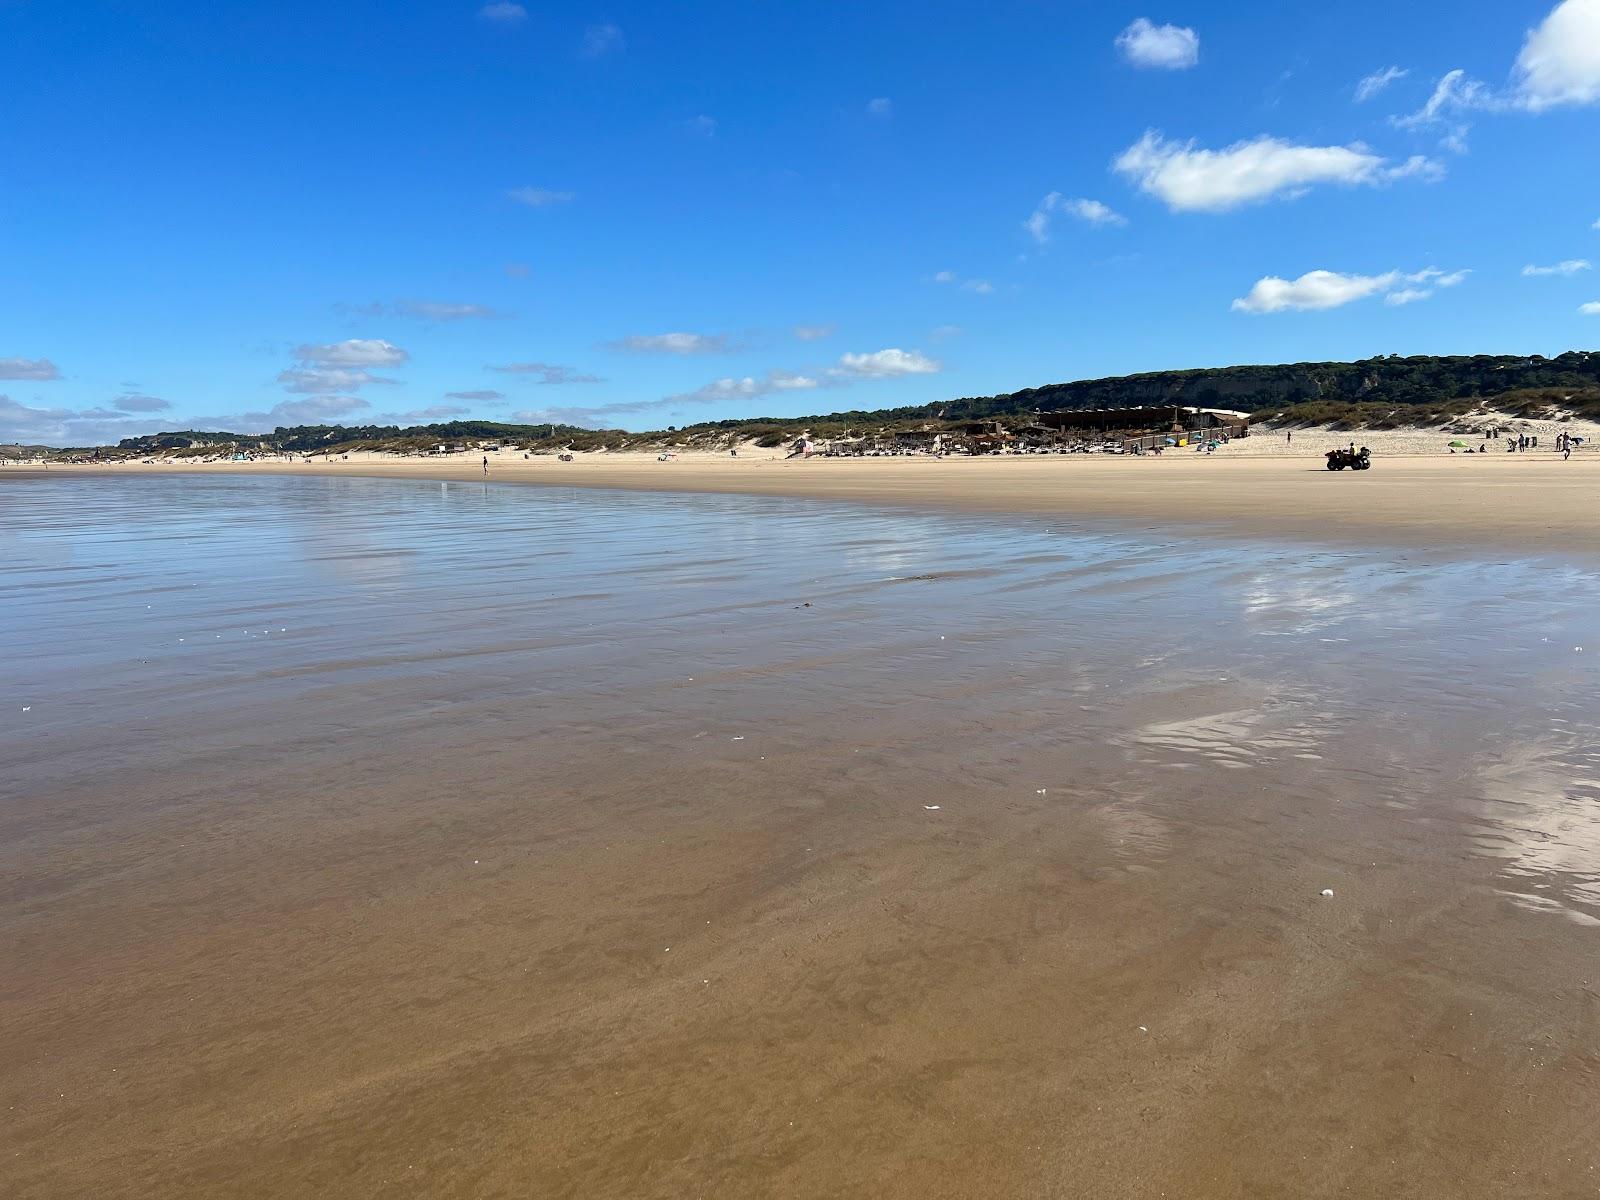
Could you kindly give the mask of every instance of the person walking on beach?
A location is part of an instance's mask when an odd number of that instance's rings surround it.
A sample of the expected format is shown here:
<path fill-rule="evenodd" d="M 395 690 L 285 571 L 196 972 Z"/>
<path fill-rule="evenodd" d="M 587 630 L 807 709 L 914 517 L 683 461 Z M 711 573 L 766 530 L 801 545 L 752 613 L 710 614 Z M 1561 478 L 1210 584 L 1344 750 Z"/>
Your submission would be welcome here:
<path fill-rule="evenodd" d="M 1286 444 L 1292 446 L 1292 430 L 1286 430 Z"/>
<path fill-rule="evenodd" d="M 482 459 L 482 464 L 483 474 L 486 476 L 489 472 L 489 461 L 487 455 L 484 455 Z"/>

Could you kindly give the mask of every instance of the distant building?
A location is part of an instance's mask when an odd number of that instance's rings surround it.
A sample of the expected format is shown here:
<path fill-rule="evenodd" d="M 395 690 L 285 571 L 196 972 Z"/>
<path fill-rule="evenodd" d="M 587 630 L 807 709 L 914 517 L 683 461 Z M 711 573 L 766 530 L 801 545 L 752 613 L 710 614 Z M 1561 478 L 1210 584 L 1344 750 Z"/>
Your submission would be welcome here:
<path fill-rule="evenodd" d="M 1043 429 L 1083 435 L 1103 435 L 1130 443 L 1145 443 L 1151 445 L 1170 437 L 1188 441 L 1200 437 L 1242 438 L 1249 436 L 1249 415 L 1240 411 L 1181 406 L 1139 406 L 1134 408 L 1062 411 L 1038 414 L 1036 425 Z"/>

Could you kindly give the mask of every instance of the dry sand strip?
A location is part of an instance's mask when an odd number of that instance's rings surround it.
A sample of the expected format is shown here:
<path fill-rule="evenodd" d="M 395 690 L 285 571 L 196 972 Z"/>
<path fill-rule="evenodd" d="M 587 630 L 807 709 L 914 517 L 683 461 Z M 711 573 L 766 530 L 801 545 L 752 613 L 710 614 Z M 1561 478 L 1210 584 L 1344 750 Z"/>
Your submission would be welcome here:
<path fill-rule="evenodd" d="M 570 462 L 513 451 L 490 455 L 490 482 L 692 493 L 746 494 L 1106 520 L 1154 533 L 1191 530 L 1233 537 L 1307 540 L 1338 544 L 1388 544 L 1588 555 L 1600 551 L 1600 451 L 1586 449 L 1567 461 L 1543 445 L 1535 452 L 1386 457 L 1380 452 L 1368 473 L 1329 473 L 1314 449 L 1280 455 L 1176 452 L 1157 457 L 1077 456 L 785 460 L 766 450 L 734 457 L 688 454 L 663 461 L 650 454 L 586 454 Z M 469 481 L 485 480 L 480 455 L 420 459 L 355 453 L 347 460 L 307 463 L 126 464 L 112 467 L 55 467 L 49 472 L 288 474 Z M 44 473 L 13 467 L 0 472 L 0 480 Z"/>

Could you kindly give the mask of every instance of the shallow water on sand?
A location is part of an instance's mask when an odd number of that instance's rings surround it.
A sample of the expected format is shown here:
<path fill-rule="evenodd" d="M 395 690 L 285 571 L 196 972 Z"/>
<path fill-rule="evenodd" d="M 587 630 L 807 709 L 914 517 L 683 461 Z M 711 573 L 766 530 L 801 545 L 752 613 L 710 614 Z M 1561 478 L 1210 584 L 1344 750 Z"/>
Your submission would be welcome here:
<path fill-rule="evenodd" d="M 1226 544 L 1072 526 L 739 497 L 675 497 L 352 479 L 174 478 L 7 481 L 0 489 L 0 595 L 8 636 L 0 706 L 0 925 L 6 1195 L 1417 1195 L 1592 1194 L 1599 1171 L 1588 1118 L 1600 1108 L 1600 613 L 1590 564 Z"/>

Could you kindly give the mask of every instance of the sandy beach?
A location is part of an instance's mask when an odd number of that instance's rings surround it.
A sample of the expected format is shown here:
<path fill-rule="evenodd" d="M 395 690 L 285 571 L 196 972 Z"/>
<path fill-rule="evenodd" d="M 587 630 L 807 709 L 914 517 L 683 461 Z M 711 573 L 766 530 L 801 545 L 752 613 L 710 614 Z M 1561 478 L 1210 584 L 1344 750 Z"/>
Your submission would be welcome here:
<path fill-rule="evenodd" d="M 1188 452 L 1139 457 L 1106 455 L 785 459 L 777 452 L 746 446 L 738 458 L 691 452 L 661 462 L 655 454 L 578 454 L 572 462 L 514 452 L 490 453 L 489 481 L 496 483 L 694 493 L 762 495 L 1104 520 L 1146 532 L 1179 528 L 1231 538 L 1283 538 L 1342 544 L 1390 543 L 1465 549 L 1487 547 L 1532 553 L 1600 551 L 1600 526 L 1592 518 L 1600 484 L 1600 438 L 1564 462 L 1543 436 L 1539 450 L 1507 455 L 1503 442 L 1489 441 L 1490 454 L 1449 454 L 1444 447 L 1449 435 L 1371 432 L 1358 437 L 1375 452 L 1375 467 L 1366 473 L 1329 473 L 1321 456 L 1328 447 L 1349 443 L 1352 434 L 1306 430 L 1286 444 L 1281 432 L 1265 431 L 1207 456 Z M 113 467 L 53 467 L 51 471 L 147 474 L 191 471 L 227 475 L 279 474 L 482 481 L 481 453 L 440 458 L 358 454 L 336 461 L 123 464 Z M 32 470 L 13 466 L 0 472 L 0 480 Z"/>
<path fill-rule="evenodd" d="M 1600 683 L 1591 568 L 1508 555 L 1245 545 L 1167 532 L 1069 530 L 1025 516 L 726 495 L 674 496 L 371 478 L 203 472 L 51 473 L 0 480 L 8 552 L 1 580 L 15 634 L 0 725 L 0 930 L 10 967 L 0 988 L 7 1197 L 554 1196 L 1389 1196 L 1583 1195 L 1594 1180 L 1595 1042 Z M 961 479 L 1076 480 L 1050 501 L 1093 497 L 1090 481 L 1171 468 L 1165 504 L 1226 472 L 1283 471 L 1274 463 L 866 463 L 789 476 L 780 463 L 702 469 L 700 482 L 819 479 L 841 489 Z M 1517 478 L 1590 478 L 1592 467 L 1481 462 L 1506 494 Z M 658 481 L 680 464 L 577 465 L 588 479 Z M 1353 493 L 1369 480 L 1311 478 L 1294 462 L 1281 477 Z"/>

